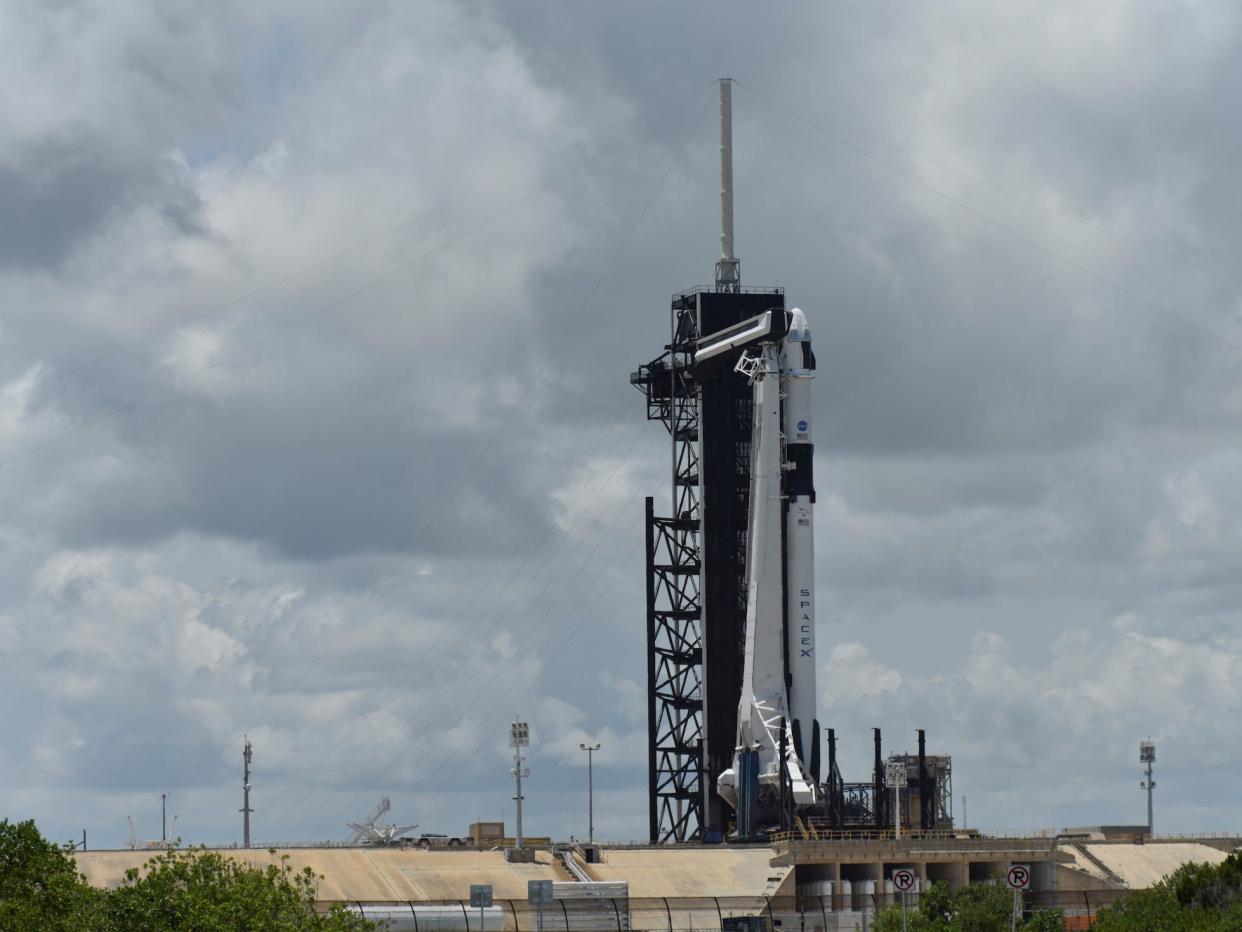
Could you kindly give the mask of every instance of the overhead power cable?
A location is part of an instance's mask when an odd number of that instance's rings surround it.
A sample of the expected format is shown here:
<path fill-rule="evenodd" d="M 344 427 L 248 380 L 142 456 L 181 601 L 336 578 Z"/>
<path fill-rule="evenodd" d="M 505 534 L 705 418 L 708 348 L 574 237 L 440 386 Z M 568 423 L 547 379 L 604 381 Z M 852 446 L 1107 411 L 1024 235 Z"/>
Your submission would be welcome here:
<path fill-rule="evenodd" d="M 672 158 L 665 172 L 632 221 L 616 250 L 575 314 L 570 326 L 561 328 L 561 335 L 549 356 L 555 356 L 560 346 L 575 328 L 571 325 L 585 312 L 625 249 L 634 233 L 640 225 L 676 167 L 699 127 L 711 103 L 710 97 L 705 104 L 684 140 Z M 546 371 L 547 365 L 536 374 L 536 380 Z"/>
<path fill-rule="evenodd" d="M 644 514 L 637 508 L 618 507 L 612 524 L 598 539 L 561 590 L 564 605 L 558 621 L 534 647 L 521 675 L 554 663 L 583 625 L 566 630 L 575 619 L 582 621 L 591 619 L 607 587 L 600 585 L 600 577 L 619 564 L 625 541 L 638 538 L 630 548 L 631 553 L 642 541 L 640 536 L 633 534 Z M 499 696 L 492 695 L 492 686 L 500 681 L 470 682 L 470 701 L 461 706 L 456 719 L 443 729 L 446 734 L 458 729 L 476 708 L 501 709 L 506 717 L 528 696 L 537 684 L 537 679 L 528 683 L 520 694 L 514 695 L 523 684 L 520 677 Z M 413 793 L 419 795 L 436 781 L 440 771 L 461 756 L 467 747 L 478 749 L 482 730 L 476 727 L 469 732 L 466 740 L 458 742 L 457 748 L 445 754 L 441 748 L 429 756 L 439 760 Z M 584 589 L 598 592 L 595 602 L 584 612 L 576 583 L 588 566 L 594 570 Z M 384 771 L 393 771 L 403 763 L 414 746 L 405 742 L 395 757 L 384 761 Z M 336 823 L 354 803 L 352 799 L 321 824 L 320 831 Z M 614 539 L 623 542 L 610 556 L 600 557 L 600 550 L 605 542 Z M 644 478 L 649 481 L 660 475 L 667 465 L 657 463 L 652 465 Z M 627 514 L 633 516 L 622 534 L 616 533 L 620 520 Z M 364 765 L 374 767 L 380 755 L 377 748 Z M 338 794 L 334 793 L 307 815 L 315 814 Z M 472 759 L 468 756 L 453 775 L 469 764 Z M 395 741 L 391 739 L 382 746 L 391 748 Z M 305 817 L 294 826 L 294 831 L 306 821 Z M 419 748 L 424 752 L 429 749 L 424 745 Z"/>
<path fill-rule="evenodd" d="M 580 539 L 566 559 L 557 562 L 553 573 L 546 578 L 538 595 L 527 602 L 522 612 L 516 616 L 497 615 L 496 622 L 516 631 L 526 630 L 536 611 L 544 617 L 555 616 L 558 602 L 566 600 L 569 614 L 581 600 L 575 597 L 575 586 L 585 570 L 594 565 L 602 572 L 616 563 L 609 559 L 596 560 L 604 543 L 614 538 L 618 522 L 629 512 L 639 512 L 629 503 L 622 502 L 609 511 L 595 515 L 587 526 L 578 532 Z M 498 681 L 494 678 L 469 676 L 457 679 L 454 691 L 446 683 L 433 694 L 438 704 L 454 710 L 459 724 L 482 702 L 497 707 L 492 692 Z M 342 761 L 313 786 L 297 804 L 289 806 L 274 819 L 279 821 L 297 812 L 323 786 L 340 773 L 345 764 L 352 763 L 360 771 L 388 772 L 402 760 L 408 747 L 403 744 L 395 761 L 384 756 L 402 740 L 399 735 L 374 743 L 362 761 Z M 404 720 L 418 722 L 436 720 L 427 713 L 427 700 L 413 692 L 385 711 L 392 715 L 401 714 Z M 334 789 L 318 806 L 303 813 L 295 828 L 303 824 L 344 790 Z M 659 463 L 653 463 L 641 478 L 644 483 L 654 478 L 664 467 Z M 444 761 L 454 759 L 455 755 L 433 747 L 433 756 L 443 766 Z M 595 542 L 585 554 L 587 540 L 593 536 Z M 482 643 L 482 637 L 469 638 L 470 643 Z M 658 442 L 661 438 L 653 432 L 647 432 Z M 444 731 L 451 732 L 457 725 L 450 725 Z M 647 451 L 658 444 L 648 442 Z M 341 811 L 348 809 L 352 802 L 347 802 Z M 551 604 L 546 602 L 551 593 Z"/>
<path fill-rule="evenodd" d="M 807 107 L 790 103 L 790 107 L 826 123 L 837 126 L 849 132 L 942 171 L 948 172 L 975 184 L 988 188 L 1004 196 L 1050 213 L 1086 228 L 1196 269 L 1242 285 L 1242 278 L 1223 270 L 1206 264 L 1153 243 L 1092 221 L 1080 215 L 1087 212 L 1085 208 L 1066 208 L 1047 203 L 1029 195 L 1018 192 L 983 176 L 945 163 L 909 147 L 888 140 L 833 117 Z M 755 87 L 747 87 L 752 93 L 761 94 Z"/>
<path fill-rule="evenodd" d="M 527 382 L 496 428 L 490 432 L 488 440 L 459 476 L 454 490 L 448 495 L 440 497 L 440 506 L 418 531 L 410 548 L 415 550 L 432 530 L 438 527 L 453 502 L 460 500 L 460 495 L 500 438 L 505 434 L 517 411 L 522 409 L 528 395 L 549 370 L 551 364 L 544 362 Z M 409 570 L 409 566 L 398 563 L 378 581 L 368 588 L 360 603 L 326 646 L 288 682 L 270 691 L 277 693 L 293 691 L 314 670 L 339 642 L 344 633 L 352 628 L 379 592 L 392 584 Z M 650 198 L 641 212 L 625 233 L 620 245 L 566 326 L 562 326 L 547 358 L 553 357 L 575 329 L 572 325 L 578 321 L 592 302 L 632 233 L 650 206 Z M 532 194 L 488 219 L 493 219 L 531 199 L 569 174 L 564 173 Z M 486 220 L 453 238 L 451 242 L 461 239 L 490 221 Z M 386 276 L 401 272 L 429 254 L 425 254 Z M 291 327 L 330 308 L 325 306 L 294 323 Z M 710 102 L 710 98 L 700 111 L 695 127 L 700 124 Z M 657 191 L 662 187 L 671 171 L 672 164 L 657 186 Z M 601 428 L 601 439 L 611 433 L 607 424 Z M 580 168 L 600 157 L 596 155 L 576 167 Z M 257 723 L 252 722 L 244 731 L 256 731 Z M 684 142 L 673 161 L 674 166 L 685 146 Z M 337 299 L 332 306 L 336 306 L 347 299 Z M 204 371 L 222 364 L 222 359 Z M 373 282 L 358 291 L 371 286 Z"/>
<path fill-rule="evenodd" d="M 624 235 L 621 243 L 608 261 L 603 271 L 588 291 L 584 299 L 565 325 L 558 328 L 559 332 L 536 372 L 526 383 L 498 426 L 490 433 L 488 441 L 460 475 L 458 483 L 451 494 L 442 498 L 440 506 L 416 536 L 412 549 L 417 547 L 431 530 L 437 527 L 451 505 L 460 500 L 460 495 L 481 464 L 488 456 L 500 437 L 504 435 L 517 412 L 522 409 L 531 392 L 551 368 L 550 360 L 559 357 L 559 352 L 572 333 L 576 331 L 575 325 L 592 303 L 604 281 L 616 262 L 638 223 L 646 213 L 652 201 L 648 200 L 643 209 Z M 399 566 L 370 590 L 351 618 L 351 622 L 357 619 L 379 589 L 384 587 L 398 575 Z M 326 654 L 326 650 L 284 688 L 292 689 L 313 670 Z M 657 192 L 663 185 L 671 171 L 671 165 L 657 187 Z M 708 108 L 705 104 L 695 125 L 697 128 Z M 680 155 L 680 149 L 673 164 Z"/>
<path fill-rule="evenodd" d="M 495 634 L 500 625 L 514 620 L 499 610 L 502 606 L 521 602 L 524 593 L 540 575 L 567 540 L 582 530 L 581 525 L 587 512 L 583 510 L 555 547 L 543 553 L 543 545 L 553 532 L 553 522 L 542 522 L 543 532 L 536 542 L 530 539 L 541 523 L 536 523 L 515 543 L 505 562 L 512 568 L 510 573 L 497 572 L 492 579 L 506 580 L 477 611 L 470 623 L 462 624 L 465 618 L 488 591 L 489 585 L 480 586 L 465 606 L 443 625 L 437 638 L 387 689 L 376 703 L 365 724 L 339 736 L 332 746 L 315 754 L 319 765 L 312 771 L 318 779 L 303 796 L 308 798 L 333 777 L 346 762 L 329 765 L 345 742 L 367 744 L 376 723 L 372 716 L 381 711 L 393 714 L 405 707 L 410 697 L 390 705 L 390 700 L 411 681 L 420 685 L 463 643 L 484 643 Z M 610 438 L 615 441 L 605 457 L 614 458 L 626 437 L 630 440 L 606 481 L 620 475 L 628 465 L 637 444 L 645 432 L 646 422 L 638 422 L 623 430 L 615 430 L 616 416 L 606 420 L 596 444 L 585 453 L 587 463 L 594 457 L 603 441 Z M 266 807 L 271 813 L 291 791 L 309 781 L 309 777 L 288 782 Z M 595 488 L 583 482 L 565 508 L 572 512 Z M 271 821 L 278 822 L 301 806 L 299 802 L 289 806 Z M 436 653 L 451 632 L 455 636 L 442 652 Z M 542 562 L 534 568 L 530 565 L 542 551 Z M 518 579 L 522 581 L 516 594 L 510 592 Z M 420 703 L 412 712 L 423 710 Z M 627 399 L 626 407 L 632 406 L 632 399 Z"/>
<path fill-rule="evenodd" d="M 430 219 L 508 185 L 580 150 L 588 150 L 593 140 L 586 140 L 563 148 L 543 159 L 513 173 L 502 176 L 475 190 L 442 202 L 431 208 L 413 213 L 397 224 L 370 235 L 347 247 L 324 255 L 287 273 L 268 279 L 245 292 L 158 330 L 120 345 L 109 356 L 148 344 L 214 317 L 243 303 L 364 250 L 409 229 L 417 223 Z M 703 89 L 698 88 L 651 118 L 633 123 L 632 130 L 642 130 L 657 124 L 696 99 Z M 632 135 L 624 135 L 607 144 L 600 140 L 597 153 L 575 166 L 580 168 L 632 141 Z M 609 132 L 633 121 L 608 127 Z"/>
<path fill-rule="evenodd" d="M 603 150 L 559 174 L 533 191 L 410 259 L 352 289 L 342 296 L 322 304 L 269 333 L 219 357 L 215 361 L 123 403 L 110 407 L 102 413 L 48 439 L 0 460 L 0 469 L 58 444 L 92 427 L 111 421 L 121 414 L 130 413 L 146 403 L 184 386 L 324 315 L 342 307 L 352 300 L 408 271 L 444 249 L 461 241 L 538 197 L 578 171 L 595 162 L 610 150 Z"/>
<path fill-rule="evenodd" d="M 886 168 L 908 181 L 932 193 L 943 200 L 1013 238 L 1141 305 L 1162 315 L 1236 352 L 1242 353 L 1242 345 L 1220 335 L 1174 310 L 1149 300 L 1122 285 L 1057 251 L 991 217 L 969 204 L 945 192 L 803 115 L 787 105 L 735 79 L 735 83 L 779 110 L 829 137 L 841 145 Z"/>
<path fill-rule="evenodd" d="M 518 709 L 529 700 L 539 683 L 539 677 L 528 675 L 537 671 L 540 665 L 554 665 L 579 632 L 583 630 L 582 626 L 576 626 L 562 636 L 557 631 L 558 641 L 550 637 L 544 646 L 546 651 L 549 643 L 555 643 L 556 647 L 547 652 L 541 657 L 528 660 L 524 672 L 528 677 L 526 688 L 517 696 L 506 696 L 503 702 L 495 705 L 508 709 Z M 461 761 L 448 777 L 436 780 L 436 789 L 432 796 L 424 802 L 423 809 L 434 810 L 435 803 L 441 799 L 447 787 L 455 786 L 457 778 L 473 762 L 468 758 Z M 593 617 L 606 596 L 611 596 L 615 582 L 610 580 L 599 586 L 596 597 L 584 613 L 584 617 Z M 625 563 L 643 547 L 641 535 L 621 556 L 618 562 Z M 511 716 L 505 715 L 495 722 L 496 730 L 491 733 L 498 737 L 506 732 Z M 420 795 L 430 784 L 430 780 L 426 780 L 413 794 Z M 631 531 L 640 523 L 636 518 L 630 527 Z"/>

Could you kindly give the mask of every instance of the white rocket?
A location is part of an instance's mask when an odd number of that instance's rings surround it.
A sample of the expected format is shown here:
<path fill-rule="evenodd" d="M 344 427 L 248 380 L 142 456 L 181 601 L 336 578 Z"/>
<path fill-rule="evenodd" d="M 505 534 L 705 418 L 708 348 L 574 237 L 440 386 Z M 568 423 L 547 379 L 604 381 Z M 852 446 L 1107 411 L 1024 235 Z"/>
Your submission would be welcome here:
<path fill-rule="evenodd" d="M 783 782 L 798 807 L 818 802 L 819 725 L 816 717 L 812 441 L 810 383 L 815 371 L 806 316 L 797 308 L 790 311 L 772 310 L 701 340 L 694 361 L 701 368 L 733 350 L 744 349 L 734 369 L 751 379 L 754 394 L 747 555 L 747 610 L 743 677 L 734 765 L 719 776 L 716 791 L 736 809 L 743 805 L 769 815 L 779 803 Z M 744 793 L 748 782 L 753 798 Z"/>
<path fill-rule="evenodd" d="M 815 367 L 810 330 L 804 313 L 797 307 L 790 312 L 789 330 L 783 341 L 781 384 L 784 392 L 784 450 L 786 605 L 787 644 L 789 673 L 789 709 L 795 748 L 801 761 L 818 780 L 819 769 L 819 725 L 816 712 L 814 537 L 813 507 L 814 503 L 811 385 Z"/>

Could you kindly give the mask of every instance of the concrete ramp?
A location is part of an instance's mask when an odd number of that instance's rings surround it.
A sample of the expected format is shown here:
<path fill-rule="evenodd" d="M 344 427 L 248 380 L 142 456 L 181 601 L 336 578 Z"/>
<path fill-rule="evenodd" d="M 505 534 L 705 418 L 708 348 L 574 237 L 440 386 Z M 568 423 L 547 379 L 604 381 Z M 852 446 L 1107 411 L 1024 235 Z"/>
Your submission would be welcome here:
<path fill-rule="evenodd" d="M 1214 847 L 1195 843 L 1151 842 L 1142 844 L 1095 843 L 1088 842 L 1080 845 L 1107 873 L 1116 877 L 1130 889 L 1149 888 L 1186 863 L 1200 863 L 1217 864 L 1226 859 L 1227 853 Z"/>
<path fill-rule="evenodd" d="M 726 848 L 722 847 L 678 848 L 603 848 L 603 862 L 585 865 L 595 880 L 628 881 L 631 899 L 650 898 L 757 897 L 793 894 L 792 866 L 772 867 L 773 851 L 769 848 Z"/>
<path fill-rule="evenodd" d="M 319 885 L 320 901 L 421 902 L 468 900 L 470 884 L 492 884 L 495 899 L 527 900 L 527 880 L 567 880 L 566 873 L 554 866 L 551 852 L 537 851 L 535 864 L 508 863 L 501 851 L 426 851 L 416 848 L 358 848 L 292 848 L 279 850 L 274 857 L 264 849 L 219 849 L 219 853 L 238 861 L 260 867 L 279 862 L 279 856 L 288 855 L 288 863 L 296 872 L 308 867 L 324 878 Z M 78 868 L 93 886 L 110 888 L 120 886 L 127 868 L 140 867 L 160 852 L 120 850 L 79 852 L 76 856 Z"/>

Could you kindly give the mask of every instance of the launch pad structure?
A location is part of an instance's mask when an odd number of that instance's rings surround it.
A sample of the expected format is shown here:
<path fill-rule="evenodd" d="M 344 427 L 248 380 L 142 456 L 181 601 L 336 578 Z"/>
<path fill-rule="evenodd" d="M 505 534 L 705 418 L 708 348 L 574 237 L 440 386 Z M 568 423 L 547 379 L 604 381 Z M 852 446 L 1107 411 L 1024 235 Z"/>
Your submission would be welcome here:
<path fill-rule="evenodd" d="M 731 81 L 720 80 L 721 246 L 713 288 L 697 287 L 672 295 L 665 351 L 633 372 L 629 381 L 645 395 L 647 419 L 662 422 L 671 441 L 671 511 L 658 515 L 653 497 L 646 498 L 646 634 L 648 691 L 649 839 L 653 844 L 722 841 L 731 830 L 734 809 L 718 792 L 721 773 L 731 782 L 736 761 L 746 762 L 739 734 L 739 702 L 752 699 L 742 679 L 747 660 L 748 598 L 754 598 L 755 579 L 748 579 L 748 547 L 778 548 L 781 585 L 788 588 L 790 530 L 783 510 L 778 541 L 749 541 L 756 436 L 760 434 L 752 385 L 733 370 L 745 371 L 744 346 L 723 356 L 723 365 L 696 366 L 696 353 L 721 339 L 721 332 L 769 314 L 787 330 L 800 311 L 788 312 L 782 287 L 743 287 L 733 241 Z M 900 821 L 926 830 L 952 826 L 950 765 L 946 756 L 927 766 L 922 731 L 915 761 L 904 805 L 889 799 L 879 729 L 874 729 L 875 763 L 870 782 L 845 783 L 836 764 L 836 732 L 825 729 L 827 765 L 821 783 L 818 722 L 799 722 L 789 713 L 794 665 L 800 661 L 814 677 L 813 592 L 810 596 L 810 650 L 792 660 L 788 590 L 780 618 L 785 694 L 777 700 L 792 729 L 780 725 L 781 811 L 778 830 L 793 827 L 792 782 L 799 769 L 813 779 L 814 805 L 800 807 L 799 822 L 828 828 L 858 826 L 881 830 L 892 827 L 892 806 L 898 806 Z M 781 436 L 782 476 L 777 496 L 813 503 L 810 445 Z M 792 364 L 814 370 L 807 330 L 804 336 L 809 362 Z M 786 761 L 786 747 L 797 749 L 797 760 Z M 776 624 L 769 607 L 763 623 Z M 782 407 L 786 370 L 781 368 Z"/>
<path fill-rule="evenodd" d="M 670 311 L 670 341 L 664 354 L 639 368 L 630 379 L 645 394 L 648 419 L 662 421 L 672 440 L 672 515 L 656 516 L 652 497 L 646 500 L 646 532 L 650 833 L 652 842 L 684 841 L 724 830 L 728 806 L 715 793 L 716 779 L 730 764 L 735 750 L 746 619 L 746 558 L 751 448 L 752 394 L 749 386 L 727 369 L 699 383 L 693 375 L 693 353 L 701 334 L 711 334 L 773 308 L 784 310 L 784 294 L 780 288 L 744 289 L 735 284 L 725 291 L 697 288 L 673 296 Z"/>

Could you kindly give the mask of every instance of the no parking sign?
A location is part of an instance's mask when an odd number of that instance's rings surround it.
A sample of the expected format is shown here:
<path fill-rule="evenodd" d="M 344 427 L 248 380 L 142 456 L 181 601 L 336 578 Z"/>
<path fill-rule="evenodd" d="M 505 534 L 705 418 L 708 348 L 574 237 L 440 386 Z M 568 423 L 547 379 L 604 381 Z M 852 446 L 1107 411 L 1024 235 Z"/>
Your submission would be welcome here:
<path fill-rule="evenodd" d="M 914 889 L 916 882 L 916 877 L 913 871 L 908 869 L 898 869 L 893 872 L 891 878 L 894 887 L 898 892 L 907 893 Z"/>
<path fill-rule="evenodd" d="M 1029 865 L 1012 865 L 1007 873 L 1006 878 L 1007 885 L 1012 889 L 1016 891 L 1025 890 L 1029 888 L 1030 884 L 1030 869 Z"/>

